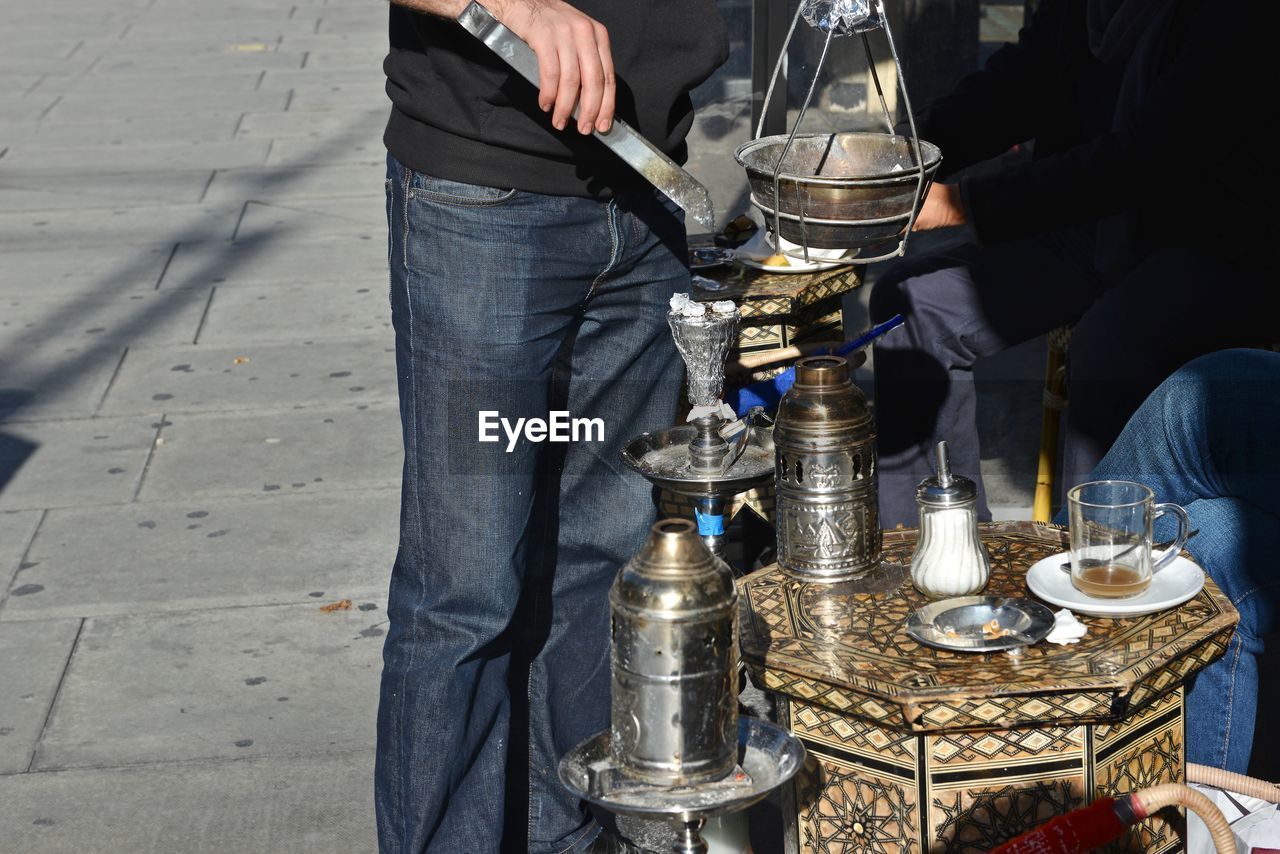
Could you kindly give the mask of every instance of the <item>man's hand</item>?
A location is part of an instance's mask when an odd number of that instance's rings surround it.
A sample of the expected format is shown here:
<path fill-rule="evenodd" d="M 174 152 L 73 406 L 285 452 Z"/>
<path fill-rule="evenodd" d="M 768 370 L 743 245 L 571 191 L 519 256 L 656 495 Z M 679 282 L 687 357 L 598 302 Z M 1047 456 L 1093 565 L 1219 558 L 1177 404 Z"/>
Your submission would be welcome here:
<path fill-rule="evenodd" d="M 616 81 L 608 34 L 603 25 L 561 0 L 490 0 L 487 4 L 496 17 L 531 46 L 537 56 L 540 76 L 539 106 L 545 111 L 551 112 L 553 126 L 563 131 L 577 105 L 577 128 L 583 135 L 594 131 L 607 132 L 611 126 L 615 107 Z"/>
<path fill-rule="evenodd" d="M 930 188 L 914 225 L 913 231 L 924 231 L 953 226 L 964 225 L 967 221 L 961 200 L 959 186 L 952 184 L 935 183 Z"/>
<path fill-rule="evenodd" d="M 545 111 L 552 112 L 552 126 L 563 131 L 577 105 L 577 128 L 584 135 L 596 130 L 606 132 L 611 128 L 615 108 L 616 80 L 608 34 L 604 26 L 562 0 L 482 0 L 483 6 L 533 48 L 538 61 L 540 78 L 539 105 Z M 399 5 L 449 19 L 456 19 L 466 7 L 468 0 L 391 0 Z"/>

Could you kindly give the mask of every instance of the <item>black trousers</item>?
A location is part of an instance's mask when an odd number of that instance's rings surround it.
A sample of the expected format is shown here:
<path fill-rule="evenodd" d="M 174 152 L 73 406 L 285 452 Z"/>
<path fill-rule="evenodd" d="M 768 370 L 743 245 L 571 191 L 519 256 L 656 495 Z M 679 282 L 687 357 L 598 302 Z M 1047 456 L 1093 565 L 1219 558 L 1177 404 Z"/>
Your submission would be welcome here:
<path fill-rule="evenodd" d="M 1149 393 L 1179 366 L 1198 355 L 1231 346 L 1251 346 L 1280 339 L 1276 273 L 1244 270 L 1207 253 L 1182 247 L 1157 250 L 1124 275 L 1101 274 L 1093 267 L 1094 247 L 1090 233 L 1072 230 L 984 248 L 970 244 L 902 260 L 880 279 L 871 294 L 871 318 L 878 323 L 899 312 L 907 319 L 903 331 L 889 336 L 875 348 L 881 518 L 883 527 L 918 524 L 913 490 L 921 479 L 932 474 L 932 450 L 937 441 L 947 439 L 953 470 L 978 480 L 980 518 L 991 518 L 981 480 L 972 368 L 977 361 L 1063 325 L 1076 323 L 1068 358 L 1069 405 L 1062 480 L 1064 489 L 1084 480 Z"/>

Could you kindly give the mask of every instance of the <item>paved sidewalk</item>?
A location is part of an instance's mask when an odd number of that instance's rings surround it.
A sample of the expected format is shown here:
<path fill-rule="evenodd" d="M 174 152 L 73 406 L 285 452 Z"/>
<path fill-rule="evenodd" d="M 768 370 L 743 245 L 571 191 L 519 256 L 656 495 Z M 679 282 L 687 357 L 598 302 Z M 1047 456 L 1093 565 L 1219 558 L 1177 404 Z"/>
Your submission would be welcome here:
<path fill-rule="evenodd" d="M 382 59 L 385 48 L 385 4 L 340 0 L 229 0 L 113 0 L 76 4 L 0 1 L 0 402 L 0 852 L 361 852 L 375 850 L 371 798 L 373 736 L 387 578 L 395 546 L 400 452 L 385 266 Z M 321 605 L 350 598 L 351 610 L 324 613 Z"/>

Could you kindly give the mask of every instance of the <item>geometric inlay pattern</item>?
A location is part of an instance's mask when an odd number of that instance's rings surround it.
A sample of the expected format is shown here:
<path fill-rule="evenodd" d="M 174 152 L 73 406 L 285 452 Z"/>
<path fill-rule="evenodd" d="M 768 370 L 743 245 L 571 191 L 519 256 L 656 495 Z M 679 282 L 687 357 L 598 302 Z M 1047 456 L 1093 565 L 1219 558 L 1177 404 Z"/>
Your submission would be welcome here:
<path fill-rule="evenodd" d="M 1017 835 L 1083 805 L 1082 795 L 1066 780 L 1039 781 L 1030 786 L 1012 786 L 935 795 L 932 803 L 941 818 L 934 830 L 939 845 L 931 846 L 931 851 L 941 851 L 950 854 L 974 854 L 986 852 Z"/>
<path fill-rule="evenodd" d="M 835 745 L 846 751 L 915 765 L 915 737 L 909 732 L 890 730 L 865 723 L 858 720 L 851 720 L 819 707 L 793 702 L 791 706 L 791 728 L 798 734 Z"/>
<path fill-rule="evenodd" d="M 1099 769 L 1098 786 L 1100 793 L 1113 796 L 1164 783 L 1181 781 L 1183 750 L 1180 728 L 1169 727 L 1152 739 L 1143 740 L 1111 760 L 1104 769 Z M 1145 852 L 1166 850 L 1179 844 L 1185 822 L 1175 809 L 1167 809 L 1157 817 L 1141 822 L 1132 829 L 1125 840 L 1105 850 L 1113 852 Z"/>
<path fill-rule="evenodd" d="M 799 785 L 802 792 L 809 791 L 816 795 L 811 802 L 802 805 L 801 823 L 803 840 L 806 850 L 823 854 L 896 854 L 914 849 L 917 832 L 913 796 L 903 786 L 823 762 L 820 766 L 821 780 L 817 786 L 807 787 L 802 779 Z"/>
<path fill-rule="evenodd" d="M 1082 727 L 1044 727 L 994 731 L 962 731 L 937 734 L 930 741 L 933 766 L 943 766 L 981 762 L 1017 760 L 1033 757 L 1038 761 L 1055 758 L 1062 755 L 1082 755 L 1084 732 Z"/>
<path fill-rule="evenodd" d="M 805 584 L 788 579 L 774 565 L 751 574 L 739 582 L 742 593 L 741 642 L 743 657 L 755 680 L 765 688 L 818 707 L 894 729 L 920 733 L 1032 726 L 1119 722 L 1161 698 L 1223 653 L 1239 615 L 1210 579 L 1198 595 L 1184 605 L 1159 613 L 1124 619 L 1082 618 L 1090 631 L 1080 643 L 1062 647 L 1039 643 L 1016 657 L 1005 654 L 979 656 L 938 650 L 915 643 L 904 631 L 910 614 L 927 601 L 907 580 L 890 592 L 869 592 L 857 581 L 825 585 Z M 1024 571 L 1033 563 L 1067 548 L 1066 529 L 1041 523 L 1011 522 L 982 525 L 982 536 L 992 561 L 987 595 L 1027 596 Z M 887 560 L 909 563 L 916 535 L 915 530 L 884 531 L 882 553 Z"/>

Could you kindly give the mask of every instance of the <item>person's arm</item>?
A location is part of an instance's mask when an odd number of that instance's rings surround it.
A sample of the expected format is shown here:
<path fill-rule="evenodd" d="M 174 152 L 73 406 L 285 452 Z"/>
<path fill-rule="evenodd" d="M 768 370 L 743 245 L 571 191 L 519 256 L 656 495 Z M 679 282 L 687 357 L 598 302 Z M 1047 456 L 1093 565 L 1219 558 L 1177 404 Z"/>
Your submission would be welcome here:
<path fill-rule="evenodd" d="M 537 56 L 540 76 L 539 106 L 551 114 L 553 127 L 563 130 L 577 106 L 577 127 L 582 134 L 590 134 L 595 128 L 605 133 L 611 125 L 615 107 L 616 81 L 608 34 L 603 25 L 561 0 L 484 0 L 483 5 L 499 20 L 531 46 Z M 415 11 L 455 20 L 470 0 L 392 0 Z"/>

